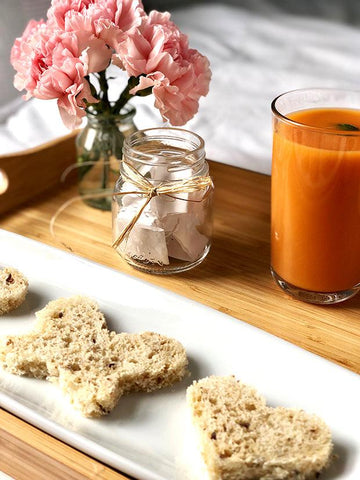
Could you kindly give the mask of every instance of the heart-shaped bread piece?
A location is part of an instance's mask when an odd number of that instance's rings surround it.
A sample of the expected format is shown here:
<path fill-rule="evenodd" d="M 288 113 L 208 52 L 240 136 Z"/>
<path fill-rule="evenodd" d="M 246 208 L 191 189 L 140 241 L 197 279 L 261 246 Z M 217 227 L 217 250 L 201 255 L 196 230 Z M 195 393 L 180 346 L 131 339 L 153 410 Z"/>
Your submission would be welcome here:
<path fill-rule="evenodd" d="M 43 309 L 36 313 L 37 320 L 31 333 L 19 336 L 8 336 L 0 340 L 0 364 L 8 371 L 14 374 L 45 378 L 58 384 L 74 406 L 85 416 L 96 417 L 109 413 L 115 406 L 122 395 L 131 391 L 150 391 L 170 385 L 182 379 L 187 372 L 187 359 L 185 350 L 177 340 L 152 332 L 145 332 L 140 334 L 118 333 L 108 330 L 105 319 L 95 302 L 85 297 L 76 296 L 52 301 Z"/>
<path fill-rule="evenodd" d="M 331 432 L 325 423 L 315 415 L 310 415 L 301 410 L 282 408 L 284 407 L 273 408 L 266 406 L 265 400 L 255 389 L 240 382 L 233 376 L 222 377 L 210 376 L 193 383 L 187 390 L 187 404 L 190 410 L 192 423 L 195 428 L 202 456 L 211 480 L 302 480 L 317 477 L 320 471 L 328 465 L 332 450 Z"/>

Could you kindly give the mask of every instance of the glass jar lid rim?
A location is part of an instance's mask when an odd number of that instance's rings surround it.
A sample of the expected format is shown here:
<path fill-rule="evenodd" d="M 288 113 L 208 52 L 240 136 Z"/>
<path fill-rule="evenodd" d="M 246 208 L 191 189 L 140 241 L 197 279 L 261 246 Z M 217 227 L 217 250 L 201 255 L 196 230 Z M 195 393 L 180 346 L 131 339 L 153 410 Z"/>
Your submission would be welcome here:
<path fill-rule="evenodd" d="M 125 138 L 123 149 L 123 153 L 125 157 L 143 163 L 155 163 L 158 165 L 162 163 L 167 164 L 172 161 L 177 160 L 181 158 L 185 159 L 190 156 L 202 162 L 205 158 L 205 143 L 201 136 L 189 130 L 173 127 L 156 127 L 137 131 Z M 148 153 L 135 147 L 155 140 L 171 140 L 186 143 L 188 148 L 178 154 L 174 152 L 174 154 L 165 156 L 161 154 Z M 164 159 L 164 162 L 159 161 L 159 159 Z"/>

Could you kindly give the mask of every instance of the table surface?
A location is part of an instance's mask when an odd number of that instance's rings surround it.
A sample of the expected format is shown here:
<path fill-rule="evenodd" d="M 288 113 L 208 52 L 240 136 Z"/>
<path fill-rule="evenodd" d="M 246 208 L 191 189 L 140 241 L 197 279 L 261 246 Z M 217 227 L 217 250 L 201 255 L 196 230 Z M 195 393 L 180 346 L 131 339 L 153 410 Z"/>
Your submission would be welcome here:
<path fill-rule="evenodd" d="M 52 216 L 65 201 L 77 195 L 76 185 L 70 183 L 42 194 L 25 205 L 0 217 L 0 228 L 17 233 L 61 249 L 69 248 L 76 254 L 117 269 L 195 300 L 256 326 L 353 371 L 360 373 L 360 294 L 344 303 L 333 306 L 317 306 L 303 303 L 288 296 L 275 285 L 269 272 L 270 250 L 270 177 L 210 161 L 211 174 L 216 186 L 213 245 L 206 260 L 193 270 L 171 276 L 159 276 L 142 273 L 127 265 L 111 247 L 111 213 L 92 209 L 81 202 L 74 202 L 57 220 L 55 240 L 50 234 L 49 223 Z M 125 479 L 129 478 L 33 427 L 8 412 L 0 409 L 0 470 L 19 480 L 33 478 L 38 480 L 101 479 Z"/>

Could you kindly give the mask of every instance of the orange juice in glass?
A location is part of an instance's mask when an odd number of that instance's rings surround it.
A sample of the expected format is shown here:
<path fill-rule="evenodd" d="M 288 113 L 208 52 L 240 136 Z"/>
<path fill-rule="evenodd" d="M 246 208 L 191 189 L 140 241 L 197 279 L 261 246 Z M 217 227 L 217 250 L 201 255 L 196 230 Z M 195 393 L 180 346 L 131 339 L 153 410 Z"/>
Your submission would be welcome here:
<path fill-rule="evenodd" d="M 279 96 L 272 102 L 273 122 L 273 149 L 271 191 L 271 269 L 273 277 L 280 287 L 298 299 L 317 304 L 330 304 L 346 300 L 360 291 L 360 92 L 330 89 L 308 89 L 289 92 Z"/>

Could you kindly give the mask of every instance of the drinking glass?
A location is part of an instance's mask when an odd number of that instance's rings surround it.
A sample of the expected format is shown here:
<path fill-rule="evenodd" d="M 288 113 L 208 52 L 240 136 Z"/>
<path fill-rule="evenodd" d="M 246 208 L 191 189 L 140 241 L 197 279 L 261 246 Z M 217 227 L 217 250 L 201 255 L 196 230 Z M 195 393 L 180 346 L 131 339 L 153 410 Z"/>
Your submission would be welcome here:
<path fill-rule="evenodd" d="M 330 304 L 343 301 L 355 295 L 360 290 L 360 92 L 335 89 L 304 89 L 288 92 L 279 96 L 272 101 L 273 125 L 273 150 L 271 192 L 271 272 L 278 285 L 294 297 L 307 302 L 319 304 Z"/>

